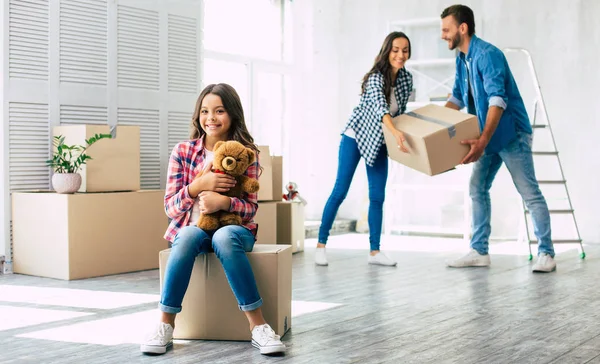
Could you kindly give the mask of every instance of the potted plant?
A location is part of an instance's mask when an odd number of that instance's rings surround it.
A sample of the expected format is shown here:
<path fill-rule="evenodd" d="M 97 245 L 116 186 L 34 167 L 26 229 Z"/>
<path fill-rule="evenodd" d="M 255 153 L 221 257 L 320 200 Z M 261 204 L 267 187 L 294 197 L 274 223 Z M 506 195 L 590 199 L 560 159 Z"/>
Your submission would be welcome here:
<path fill-rule="evenodd" d="M 57 193 L 73 193 L 79 190 L 82 182 L 81 176 L 78 172 L 83 165 L 87 163 L 85 162 L 93 158 L 85 153 L 89 147 L 101 139 L 107 138 L 111 138 L 111 134 L 96 134 L 85 141 L 86 146 L 76 145 L 67 145 L 63 143 L 65 138 L 61 135 L 55 136 L 53 139 L 54 152 L 52 158 L 46 161 L 47 165 L 53 168 L 54 172 L 52 179 L 52 186 Z"/>

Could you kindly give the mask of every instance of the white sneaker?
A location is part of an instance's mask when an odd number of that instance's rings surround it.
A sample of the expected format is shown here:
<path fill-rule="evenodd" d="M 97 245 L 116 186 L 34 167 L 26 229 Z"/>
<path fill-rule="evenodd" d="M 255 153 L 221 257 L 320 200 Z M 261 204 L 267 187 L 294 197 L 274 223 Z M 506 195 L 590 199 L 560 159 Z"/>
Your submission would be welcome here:
<path fill-rule="evenodd" d="M 142 353 L 157 354 L 162 354 L 166 353 L 167 349 L 173 345 L 173 327 L 169 324 L 164 323 L 160 322 L 157 326 L 156 331 L 151 336 L 147 338 L 145 342 L 141 344 L 140 349 Z"/>
<path fill-rule="evenodd" d="M 369 254 L 368 259 L 368 264 L 380 265 L 387 266 L 396 266 L 397 262 L 388 257 L 385 253 L 381 252 L 380 252 L 373 256 Z"/>
<path fill-rule="evenodd" d="M 326 256 L 326 248 L 318 248 L 316 249 L 315 258 L 315 264 L 321 266 L 327 266 L 328 264 L 328 262 Z"/>
<path fill-rule="evenodd" d="M 448 267 L 460 268 L 465 267 L 484 267 L 489 266 L 491 262 L 489 254 L 483 255 L 479 254 L 476 250 L 472 249 L 469 253 L 462 257 L 452 261 L 448 261 L 447 264 Z"/>
<path fill-rule="evenodd" d="M 532 269 L 532 272 L 551 272 L 555 270 L 556 268 L 556 263 L 552 257 L 549 254 L 545 253 L 541 253 L 538 257 L 537 261 L 534 265 Z"/>
<path fill-rule="evenodd" d="M 280 336 L 275 334 L 274 330 L 267 324 L 263 324 L 254 327 L 252 331 L 252 345 L 260 350 L 260 354 L 272 354 L 285 352 L 286 346 L 280 341 Z"/>

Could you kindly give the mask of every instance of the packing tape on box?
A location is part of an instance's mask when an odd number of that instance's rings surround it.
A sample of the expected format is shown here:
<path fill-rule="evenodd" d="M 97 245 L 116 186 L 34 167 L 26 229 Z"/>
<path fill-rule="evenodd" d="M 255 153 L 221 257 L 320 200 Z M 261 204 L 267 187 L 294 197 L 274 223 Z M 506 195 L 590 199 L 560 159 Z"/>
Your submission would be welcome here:
<path fill-rule="evenodd" d="M 411 111 L 412 112 L 408 112 L 405 114 L 425 121 L 428 121 L 445 127 L 448 131 L 449 137 L 452 138 L 456 135 L 456 132 L 455 125 L 448 123 L 447 122 L 423 115 L 417 114 Z"/>

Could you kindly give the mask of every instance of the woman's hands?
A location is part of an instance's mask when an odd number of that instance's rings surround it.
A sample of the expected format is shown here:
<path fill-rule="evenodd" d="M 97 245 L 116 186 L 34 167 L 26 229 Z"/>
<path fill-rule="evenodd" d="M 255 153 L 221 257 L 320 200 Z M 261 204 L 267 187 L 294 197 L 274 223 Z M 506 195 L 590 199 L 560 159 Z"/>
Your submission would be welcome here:
<path fill-rule="evenodd" d="M 398 147 L 402 152 L 407 153 L 409 152 L 406 146 L 405 145 L 406 140 L 403 133 L 400 131 L 394 128 L 395 132 L 393 133 L 396 140 L 398 144 Z"/>
<path fill-rule="evenodd" d="M 385 114 L 383 118 L 383 122 L 388 129 L 390 131 L 391 131 L 395 138 L 398 145 L 398 147 L 402 152 L 407 153 L 409 152 L 405 144 L 406 140 L 404 135 L 401 131 L 397 130 L 393 123 L 392 119 L 390 115 L 391 114 Z"/>

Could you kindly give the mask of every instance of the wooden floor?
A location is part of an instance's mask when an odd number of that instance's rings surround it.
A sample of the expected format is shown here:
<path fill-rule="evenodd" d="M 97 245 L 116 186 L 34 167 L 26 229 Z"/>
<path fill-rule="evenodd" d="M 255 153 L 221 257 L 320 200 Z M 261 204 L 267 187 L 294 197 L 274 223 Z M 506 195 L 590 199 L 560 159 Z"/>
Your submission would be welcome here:
<path fill-rule="evenodd" d="M 315 267 L 313 261 L 315 240 L 308 240 L 305 252 L 293 256 L 293 329 L 283 338 L 289 349 L 285 356 L 263 357 L 248 342 L 176 341 L 173 349 L 162 356 L 144 356 L 139 351 L 139 340 L 156 320 L 159 288 L 158 270 L 69 282 L 16 275 L 0 276 L 0 363 L 272 363 L 281 362 L 317 364 L 326 363 L 600 363 L 600 249 L 600 245 L 586 246 L 587 259 L 581 260 L 576 249 L 564 247 L 557 256 L 558 270 L 551 274 L 533 274 L 524 248 L 508 244 L 492 245 L 492 268 L 449 269 L 444 266 L 445 259 L 456 256 L 465 250 L 464 242 L 454 240 L 396 237 L 385 239 L 383 249 L 399 262 L 397 267 L 379 267 L 366 265 L 367 236 L 357 234 L 333 236 L 328 249 L 330 267 Z"/>

